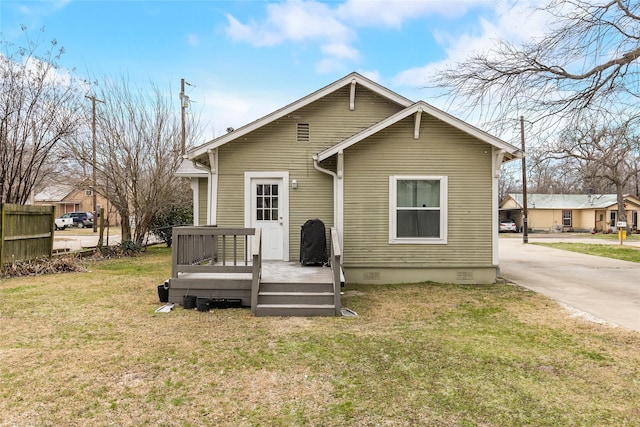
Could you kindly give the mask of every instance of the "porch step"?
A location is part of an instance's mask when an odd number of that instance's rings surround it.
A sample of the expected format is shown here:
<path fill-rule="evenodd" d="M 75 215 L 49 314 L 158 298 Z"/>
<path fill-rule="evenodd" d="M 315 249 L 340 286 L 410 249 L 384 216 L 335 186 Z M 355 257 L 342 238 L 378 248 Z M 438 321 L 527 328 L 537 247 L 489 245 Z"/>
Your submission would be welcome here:
<path fill-rule="evenodd" d="M 262 281 L 260 284 L 260 292 L 303 292 L 308 293 L 329 292 L 333 293 L 333 284 L 330 282 L 311 282 L 307 283 L 303 282 L 270 282 Z"/>
<path fill-rule="evenodd" d="M 332 305 L 334 301 L 334 296 L 333 292 L 268 292 L 260 291 L 258 300 L 260 304 L 289 304 L 298 305 L 303 304 L 328 305 Z"/>
<path fill-rule="evenodd" d="M 336 316 L 336 309 L 334 303 L 333 283 L 306 283 L 262 282 L 260 287 L 256 309 L 255 316 Z"/>
<path fill-rule="evenodd" d="M 318 305 L 312 304 L 257 304 L 255 316 L 286 316 L 291 317 L 295 316 L 299 317 L 312 316 L 336 316 L 336 311 L 333 304 L 322 304 Z"/>

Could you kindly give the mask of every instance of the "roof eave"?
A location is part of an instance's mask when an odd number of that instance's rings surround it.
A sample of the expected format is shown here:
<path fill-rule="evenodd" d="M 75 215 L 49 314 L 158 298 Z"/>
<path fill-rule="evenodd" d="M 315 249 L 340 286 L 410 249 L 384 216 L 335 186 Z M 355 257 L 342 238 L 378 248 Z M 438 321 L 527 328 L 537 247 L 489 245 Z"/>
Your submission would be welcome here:
<path fill-rule="evenodd" d="M 346 85 L 356 82 L 402 106 L 406 107 L 412 105 L 412 101 L 386 88 L 359 74 L 354 72 L 286 106 L 235 130 L 195 148 L 187 153 L 188 159 L 195 159 L 201 156 L 206 155 L 208 150 L 212 150 L 250 133 L 263 126 L 292 113 L 297 110 L 314 102 Z"/>

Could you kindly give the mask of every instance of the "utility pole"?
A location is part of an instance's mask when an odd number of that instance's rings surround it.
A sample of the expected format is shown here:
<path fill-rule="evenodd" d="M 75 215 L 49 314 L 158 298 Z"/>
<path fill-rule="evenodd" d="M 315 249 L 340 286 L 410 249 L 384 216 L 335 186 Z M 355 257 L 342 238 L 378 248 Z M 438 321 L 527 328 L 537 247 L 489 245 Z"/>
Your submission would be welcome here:
<path fill-rule="evenodd" d="M 186 150 L 186 138 L 185 115 L 186 109 L 189 105 L 189 97 L 185 93 L 185 85 L 193 86 L 187 82 L 186 83 L 183 77 L 181 80 L 181 90 L 180 94 L 181 108 L 181 155 L 184 155 Z"/>
<path fill-rule="evenodd" d="M 521 148 L 523 157 L 522 158 L 522 177 L 523 199 L 523 210 L 522 214 L 523 220 L 523 243 L 528 243 L 528 217 L 527 194 L 526 167 L 525 137 L 524 126 L 524 116 L 520 116 L 521 132 Z"/>
<path fill-rule="evenodd" d="M 100 102 L 104 103 L 104 101 L 97 99 L 94 95 L 90 96 L 86 95 L 84 96 L 92 101 L 92 184 L 93 206 L 93 231 L 97 233 L 97 200 L 96 189 L 97 185 L 96 170 L 96 162 L 97 164 L 96 155 L 96 102 Z"/>

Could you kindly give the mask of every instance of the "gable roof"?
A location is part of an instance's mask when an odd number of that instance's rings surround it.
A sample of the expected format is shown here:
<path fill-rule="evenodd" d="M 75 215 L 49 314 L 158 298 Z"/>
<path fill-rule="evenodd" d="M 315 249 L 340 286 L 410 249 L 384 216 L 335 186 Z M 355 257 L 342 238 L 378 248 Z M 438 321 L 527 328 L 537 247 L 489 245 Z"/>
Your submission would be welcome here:
<path fill-rule="evenodd" d="M 592 195 L 584 194 L 535 194 L 527 194 L 527 209 L 603 209 L 617 204 L 617 194 L 596 194 Z M 523 195 L 520 193 L 510 193 L 508 197 L 515 201 L 521 208 L 523 205 Z M 624 195 L 625 200 L 633 199 L 630 202 L 638 204 L 640 200 L 631 195 Z"/>
<path fill-rule="evenodd" d="M 206 154 L 208 150 L 214 149 L 243 136 L 259 128 L 277 120 L 303 107 L 308 105 L 345 86 L 354 82 L 404 107 L 412 106 L 412 101 L 394 92 L 355 72 L 353 72 L 342 78 L 296 101 L 290 104 L 240 128 L 212 140 L 204 144 L 189 151 L 185 156 L 189 159 L 194 159 Z"/>
<path fill-rule="evenodd" d="M 54 185 L 48 186 L 34 196 L 34 200 L 37 202 L 60 202 L 72 192 L 75 188 L 71 185 L 66 185 L 60 184 L 58 185 Z"/>
<path fill-rule="evenodd" d="M 518 148 L 502 140 L 487 133 L 486 132 L 432 106 L 423 101 L 419 101 L 401 111 L 347 139 L 323 151 L 317 155 L 318 160 L 322 161 L 349 147 L 413 114 L 420 112 L 424 112 L 474 137 L 495 147 L 505 151 L 505 160 L 511 160 L 523 157 Z"/>

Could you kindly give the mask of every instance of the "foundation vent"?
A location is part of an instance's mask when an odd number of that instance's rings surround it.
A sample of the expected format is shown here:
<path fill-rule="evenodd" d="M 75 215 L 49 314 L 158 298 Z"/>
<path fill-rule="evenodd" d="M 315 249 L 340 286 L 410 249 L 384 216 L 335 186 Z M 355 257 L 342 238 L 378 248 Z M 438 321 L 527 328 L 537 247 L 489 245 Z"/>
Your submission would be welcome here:
<path fill-rule="evenodd" d="M 372 272 L 367 272 L 363 273 L 363 280 L 367 280 L 369 281 L 376 280 L 380 280 L 380 272 L 378 271 L 370 271 Z"/>
<path fill-rule="evenodd" d="M 456 280 L 459 281 L 473 281 L 473 272 L 467 271 L 458 271 L 456 274 Z"/>

